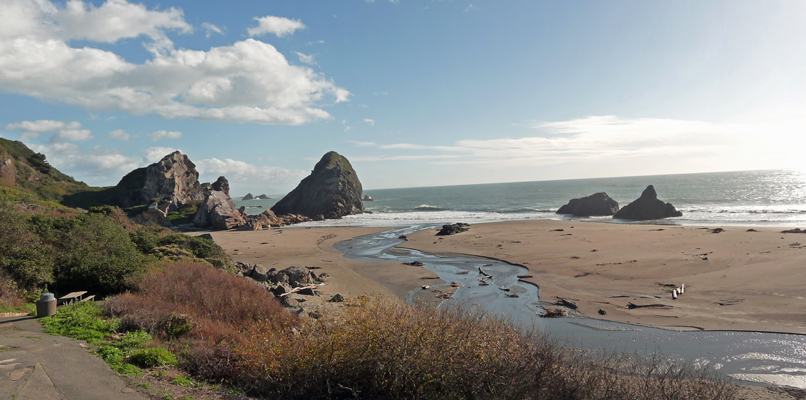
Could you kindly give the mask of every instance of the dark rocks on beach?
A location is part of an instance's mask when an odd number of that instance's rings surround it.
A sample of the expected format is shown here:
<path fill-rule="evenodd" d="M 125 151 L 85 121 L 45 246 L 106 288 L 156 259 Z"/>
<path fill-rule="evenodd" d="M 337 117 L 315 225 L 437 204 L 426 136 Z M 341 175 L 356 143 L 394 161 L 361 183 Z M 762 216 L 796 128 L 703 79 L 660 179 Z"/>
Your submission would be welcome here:
<path fill-rule="evenodd" d="M 568 204 L 561 207 L 556 213 L 559 214 L 569 214 L 577 216 L 608 216 L 613 215 L 620 210 L 617 202 L 611 198 L 604 192 L 600 192 L 586 197 L 571 199 Z"/>
<path fill-rule="evenodd" d="M 657 194 L 653 186 L 649 185 L 643 192 L 640 198 L 636 200 L 624 207 L 615 214 L 613 218 L 629 220 L 651 220 L 682 216 L 681 212 L 675 209 L 673 205 L 669 203 L 665 203 L 657 198 Z"/>
<path fill-rule="evenodd" d="M 457 223 L 455 224 L 449 224 L 443 225 L 440 231 L 435 235 L 440 236 L 453 235 L 459 233 L 468 231 L 470 225 L 465 223 Z"/>
<path fill-rule="evenodd" d="M 346 299 L 340 294 L 336 294 L 329 300 L 327 301 L 331 302 L 342 302 Z"/>
<path fill-rule="evenodd" d="M 806 230 L 802 230 L 799 228 L 793 228 L 795 229 L 785 230 L 780 233 L 806 233 Z"/>
<path fill-rule="evenodd" d="M 273 212 L 279 215 L 284 214 L 299 214 L 311 218 L 320 214 L 329 219 L 336 219 L 346 215 L 363 213 L 362 194 L 363 189 L 356 173 L 347 159 L 335 152 L 331 151 L 325 154 L 315 167 L 310 176 L 303 179 L 298 186 L 271 208 Z"/>

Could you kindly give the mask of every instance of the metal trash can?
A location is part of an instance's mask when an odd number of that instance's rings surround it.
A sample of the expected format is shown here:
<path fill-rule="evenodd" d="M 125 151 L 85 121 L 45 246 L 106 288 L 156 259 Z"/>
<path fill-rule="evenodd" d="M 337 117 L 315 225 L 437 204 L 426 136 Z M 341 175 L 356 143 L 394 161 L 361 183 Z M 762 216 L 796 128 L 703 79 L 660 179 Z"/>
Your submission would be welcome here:
<path fill-rule="evenodd" d="M 57 301 L 53 293 L 42 293 L 40 299 L 36 303 L 37 317 L 46 317 L 55 315 L 57 308 Z"/>

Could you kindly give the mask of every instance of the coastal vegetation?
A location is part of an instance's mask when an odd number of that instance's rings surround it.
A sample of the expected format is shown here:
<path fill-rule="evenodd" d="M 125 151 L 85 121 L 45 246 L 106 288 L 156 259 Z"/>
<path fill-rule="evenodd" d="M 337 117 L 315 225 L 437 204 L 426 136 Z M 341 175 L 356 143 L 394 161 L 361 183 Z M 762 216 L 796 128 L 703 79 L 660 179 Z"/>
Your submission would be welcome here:
<path fill-rule="evenodd" d="M 96 351 L 121 373 L 137 374 L 140 368 L 174 364 L 173 354 L 179 368 L 199 381 L 231 387 L 254 396 L 276 399 L 339 398 L 444 399 L 734 399 L 734 387 L 704 371 L 669 363 L 663 359 L 606 355 L 559 346 L 538 333 L 530 333 L 501 318 L 473 310 L 457 308 L 440 309 L 390 302 L 374 297 L 357 297 L 317 319 L 299 317 L 284 310 L 271 294 L 247 280 L 203 263 L 186 262 L 164 263 L 140 276 L 135 290 L 106 300 L 103 316 L 91 305 L 76 306 L 83 316 L 57 317 L 81 327 L 68 332 L 95 341 L 96 333 L 80 334 L 85 331 L 106 333 L 106 338 L 92 342 L 102 346 Z M 88 323 L 87 315 L 107 322 Z M 139 348 L 121 343 L 135 342 L 140 337 Z M 57 324 L 46 320 L 50 330 Z"/>

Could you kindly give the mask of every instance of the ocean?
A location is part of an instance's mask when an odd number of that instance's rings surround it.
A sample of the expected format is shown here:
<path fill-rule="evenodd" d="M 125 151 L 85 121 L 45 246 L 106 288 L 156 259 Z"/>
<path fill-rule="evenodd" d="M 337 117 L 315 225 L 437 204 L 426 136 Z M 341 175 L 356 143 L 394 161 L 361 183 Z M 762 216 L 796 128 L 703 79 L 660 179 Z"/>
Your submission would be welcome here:
<path fill-rule="evenodd" d="M 373 190 L 365 190 L 364 194 L 375 200 L 363 203 L 370 214 L 350 216 L 341 219 L 306 223 L 305 226 L 402 226 L 427 223 L 449 223 L 460 222 L 473 223 L 533 219 L 560 219 L 620 223 L 625 222 L 606 217 L 577 218 L 555 214 L 556 210 L 573 198 L 583 197 L 598 192 L 605 192 L 622 207 L 637 199 L 648 184 L 654 185 L 659 199 L 671 203 L 683 213 L 682 217 L 649 222 L 654 223 L 689 225 L 797 226 L 806 227 L 806 173 L 792 170 L 749 171 L 606 178 L 545 181 Z M 278 195 L 269 200 L 235 200 L 237 206 L 247 206 L 247 214 L 258 214 L 278 201 L 283 195 Z"/>

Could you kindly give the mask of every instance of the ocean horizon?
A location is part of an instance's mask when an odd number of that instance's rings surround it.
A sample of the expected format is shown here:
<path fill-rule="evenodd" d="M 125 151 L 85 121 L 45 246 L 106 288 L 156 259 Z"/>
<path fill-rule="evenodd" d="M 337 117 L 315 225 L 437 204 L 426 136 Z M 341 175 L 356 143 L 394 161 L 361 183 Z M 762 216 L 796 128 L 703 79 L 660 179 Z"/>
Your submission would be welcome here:
<path fill-rule="evenodd" d="M 599 192 L 605 192 L 623 207 L 639 197 L 648 184 L 654 186 L 661 200 L 671 203 L 683 213 L 682 217 L 643 222 L 657 224 L 700 225 L 779 226 L 806 225 L 806 173 L 794 170 L 757 170 L 745 171 L 561 180 L 366 190 L 364 194 L 372 197 L 374 201 L 363 202 L 368 214 L 348 216 L 341 219 L 305 223 L 304 226 L 398 226 L 455 222 L 478 223 L 514 220 L 545 219 L 623 223 L 631 221 L 615 220 L 609 217 L 578 217 L 556 214 L 557 210 L 573 198 L 583 197 Z M 234 199 L 237 206 L 245 206 L 248 215 L 258 214 L 281 199 L 284 195 L 274 195 L 268 200 L 248 200 Z"/>

